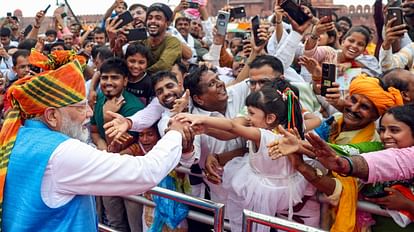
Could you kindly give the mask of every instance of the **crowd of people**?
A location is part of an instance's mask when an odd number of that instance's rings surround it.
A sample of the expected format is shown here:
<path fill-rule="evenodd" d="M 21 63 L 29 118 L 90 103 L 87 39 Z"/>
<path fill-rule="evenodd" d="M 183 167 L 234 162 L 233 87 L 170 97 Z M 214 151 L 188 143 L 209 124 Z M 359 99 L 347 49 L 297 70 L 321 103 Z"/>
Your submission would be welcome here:
<path fill-rule="evenodd" d="M 390 1 L 384 6 L 381 1 L 374 2 L 376 28 L 355 24 L 348 16 L 339 16 L 333 11 L 317 12 L 307 0 L 298 2 L 301 13 L 289 11 L 280 1 L 275 1 L 272 15 L 261 18 L 258 26 L 245 26 L 250 17 L 234 15 L 234 7 L 226 6 L 217 14 L 229 13 L 227 33 L 223 35 L 221 18 L 207 13 L 207 0 L 181 0 L 174 9 L 160 2 L 147 6 L 137 2 L 129 6 L 122 0 L 115 0 L 105 13 L 99 25 L 66 24 L 63 6 L 54 9 L 55 28 L 46 28 L 44 11 L 39 11 L 29 30 L 21 30 L 18 16 L 9 16 L 0 23 L 0 86 L 1 125 L 0 138 L 0 199 L 1 231 L 97 231 L 99 222 L 119 231 L 211 231 L 211 226 L 187 219 L 190 208 L 184 204 L 145 192 L 156 186 L 225 204 L 225 216 L 233 232 L 242 231 L 242 209 L 278 217 L 330 231 L 412 231 L 414 218 L 414 42 L 414 0 Z M 370 201 L 387 211 L 388 217 L 372 214 L 357 209 L 359 200 Z M 156 207 L 144 206 L 123 199 L 124 195 L 141 195 L 155 202 Z M 255 225 L 253 231 L 269 231 L 270 227 Z M 388 12 L 401 12 L 401 17 L 395 17 Z"/>

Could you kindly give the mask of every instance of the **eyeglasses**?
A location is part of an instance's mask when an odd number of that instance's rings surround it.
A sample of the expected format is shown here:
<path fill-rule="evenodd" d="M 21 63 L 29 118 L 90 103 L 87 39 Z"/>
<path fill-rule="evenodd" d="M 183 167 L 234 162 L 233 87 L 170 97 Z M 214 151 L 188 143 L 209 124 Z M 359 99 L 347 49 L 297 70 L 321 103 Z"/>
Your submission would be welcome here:
<path fill-rule="evenodd" d="M 246 81 L 250 86 L 256 86 L 258 84 L 261 86 L 267 83 L 270 83 L 271 81 L 270 79 L 266 78 L 258 80 L 252 80 L 250 79 Z"/>
<path fill-rule="evenodd" d="M 89 105 L 88 102 L 89 101 L 82 101 L 71 105 L 65 106 L 68 107 L 74 107 L 79 109 L 84 113 L 88 112 L 88 110 L 91 110 Z"/>

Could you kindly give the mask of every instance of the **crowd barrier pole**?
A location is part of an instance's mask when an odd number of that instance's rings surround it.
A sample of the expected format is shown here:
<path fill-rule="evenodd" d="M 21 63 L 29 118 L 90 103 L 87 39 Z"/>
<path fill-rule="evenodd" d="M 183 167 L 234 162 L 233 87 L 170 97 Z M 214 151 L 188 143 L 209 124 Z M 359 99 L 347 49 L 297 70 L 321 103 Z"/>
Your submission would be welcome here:
<path fill-rule="evenodd" d="M 148 193 L 152 194 L 171 199 L 172 200 L 205 210 L 212 211 L 214 214 L 214 231 L 219 232 L 224 231 L 223 225 L 224 221 L 224 204 L 218 203 L 212 201 L 194 197 L 167 189 L 158 187 L 155 187 L 148 192 Z"/>
<path fill-rule="evenodd" d="M 188 214 L 187 218 L 190 219 L 209 225 L 214 225 L 214 217 L 207 215 L 203 213 L 191 210 L 190 210 Z M 157 206 L 154 202 L 142 196 L 136 196 L 132 195 L 130 196 L 124 196 L 123 198 L 138 204 L 141 204 L 153 207 Z M 230 230 L 230 225 L 229 223 L 225 221 L 222 227 L 226 230 Z"/>
<path fill-rule="evenodd" d="M 296 231 L 317 232 L 325 232 L 325 231 L 298 223 L 279 218 L 254 212 L 249 210 L 243 209 L 243 221 L 242 232 L 251 232 L 252 230 L 253 223 L 257 223 L 263 225 L 282 230 L 296 232 Z"/>
<path fill-rule="evenodd" d="M 118 231 L 111 228 L 110 227 L 100 223 L 98 226 L 98 231 L 101 232 L 118 232 Z"/>

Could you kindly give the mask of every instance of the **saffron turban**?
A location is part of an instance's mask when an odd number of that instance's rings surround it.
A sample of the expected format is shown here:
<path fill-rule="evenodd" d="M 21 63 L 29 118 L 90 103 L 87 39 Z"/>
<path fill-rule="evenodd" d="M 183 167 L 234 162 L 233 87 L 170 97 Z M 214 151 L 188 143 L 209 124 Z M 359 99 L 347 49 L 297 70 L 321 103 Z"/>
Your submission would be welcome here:
<path fill-rule="evenodd" d="M 400 91 L 394 87 L 390 87 L 385 91 L 380 84 L 380 80 L 373 77 L 369 77 L 365 74 L 361 74 L 353 79 L 350 85 L 349 91 L 350 95 L 357 94 L 363 95 L 369 99 L 376 107 L 380 115 L 383 115 L 386 110 L 392 106 L 403 105 L 403 100 Z"/>
<path fill-rule="evenodd" d="M 64 107 L 81 101 L 85 99 L 85 84 L 83 76 L 81 64 L 76 60 L 66 64 L 57 69 L 41 73 L 36 76 L 29 76 L 18 80 L 10 86 L 6 93 L 7 97 L 12 100 L 12 108 L 7 114 L 2 128 L 0 132 L 0 214 L 2 210 L 4 187 L 8 164 L 10 155 L 15 142 L 17 133 L 19 129 L 23 124 L 23 120 L 40 116 L 44 113 L 45 109 L 49 107 L 56 107 L 54 108 Z"/>

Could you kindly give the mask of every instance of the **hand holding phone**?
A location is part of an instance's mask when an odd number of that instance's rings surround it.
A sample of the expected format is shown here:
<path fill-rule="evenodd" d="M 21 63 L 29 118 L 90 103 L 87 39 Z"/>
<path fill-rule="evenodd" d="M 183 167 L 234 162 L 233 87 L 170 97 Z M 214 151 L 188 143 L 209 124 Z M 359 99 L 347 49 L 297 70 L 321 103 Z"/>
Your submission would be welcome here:
<path fill-rule="evenodd" d="M 237 7 L 230 9 L 230 18 L 239 19 L 237 18 L 242 18 L 246 17 L 246 13 L 245 8 L 244 6 L 239 6 L 241 7 Z"/>
<path fill-rule="evenodd" d="M 390 19 L 396 18 L 396 19 L 392 24 L 391 26 L 393 27 L 401 25 L 404 23 L 403 20 L 403 13 L 402 8 L 398 7 L 389 7 L 387 11 L 387 21 L 392 20 Z"/>
<path fill-rule="evenodd" d="M 128 30 L 127 39 L 128 43 L 130 41 L 136 41 L 143 40 L 147 39 L 147 33 L 146 28 L 138 28 L 134 29 Z"/>
<path fill-rule="evenodd" d="M 122 18 L 122 22 L 118 25 L 116 29 L 122 28 L 124 26 L 128 24 L 134 20 L 130 12 L 131 11 L 126 11 L 122 13 L 123 14 L 118 15 L 117 21 L 121 20 Z"/>
<path fill-rule="evenodd" d="M 219 11 L 218 14 L 216 23 L 217 33 L 220 35 L 225 36 L 227 32 L 227 27 L 230 17 L 230 13 L 225 11 Z"/>
<path fill-rule="evenodd" d="M 262 45 L 265 41 L 260 39 L 258 33 L 258 32 L 260 25 L 260 20 L 258 15 L 257 15 L 253 17 L 251 21 L 252 25 L 253 34 L 255 42 L 255 45 L 258 46 Z"/>
<path fill-rule="evenodd" d="M 188 6 L 188 8 L 197 9 L 199 8 L 199 3 L 195 2 L 194 2 L 191 0 L 187 0 Z"/>
<path fill-rule="evenodd" d="M 47 12 L 51 6 L 51 4 L 49 4 L 45 9 L 44 11 L 43 11 L 46 16 L 46 14 Z"/>
<path fill-rule="evenodd" d="M 298 25 L 302 25 L 310 19 L 310 18 L 307 14 L 302 11 L 302 9 L 299 4 L 294 3 L 292 0 L 286 0 L 282 2 L 280 6 L 284 11 L 288 13 L 288 14 Z"/>

